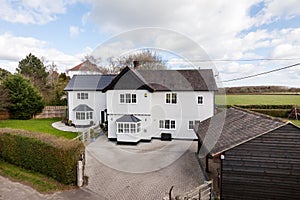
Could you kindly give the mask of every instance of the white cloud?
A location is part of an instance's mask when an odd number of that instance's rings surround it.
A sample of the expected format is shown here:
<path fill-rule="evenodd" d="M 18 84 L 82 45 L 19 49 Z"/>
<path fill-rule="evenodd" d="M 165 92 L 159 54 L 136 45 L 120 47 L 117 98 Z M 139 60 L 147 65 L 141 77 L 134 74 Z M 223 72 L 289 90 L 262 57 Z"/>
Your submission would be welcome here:
<path fill-rule="evenodd" d="M 257 25 L 267 24 L 272 22 L 277 21 L 282 18 L 286 19 L 290 19 L 296 17 L 294 16 L 300 15 L 300 5 L 298 0 L 286 0 L 282 1 L 276 0 L 266 0 L 264 9 L 261 10 L 258 14 L 258 16 L 256 20 Z"/>
<path fill-rule="evenodd" d="M 65 72 L 65 70 L 74 66 L 80 63 L 83 57 L 84 53 L 77 55 L 68 55 L 56 49 L 48 47 L 47 42 L 43 41 L 30 37 L 17 37 L 13 35 L 8 33 L 3 33 L 5 34 L 0 35 L 0 60 L 2 60 L 0 67 L 8 70 L 14 72 L 17 67 L 20 60 L 26 57 L 30 52 L 39 58 L 45 57 L 49 65 L 52 61 L 57 65 L 59 72 Z M 84 52 L 89 52 L 91 51 L 85 48 Z"/>
<path fill-rule="evenodd" d="M 76 38 L 80 33 L 84 32 L 84 30 L 76 26 L 70 26 L 69 31 L 71 39 L 72 38 Z"/>
<path fill-rule="evenodd" d="M 56 14 L 62 14 L 66 12 L 66 5 L 74 3 L 76 1 L 58 0 L 55 1 L 51 0 L 16 0 L 12 1 L 8 0 L 0 0 L 1 7 L 0 8 L 0 19 L 10 22 L 28 24 L 43 24 L 47 23 L 56 19 Z"/>

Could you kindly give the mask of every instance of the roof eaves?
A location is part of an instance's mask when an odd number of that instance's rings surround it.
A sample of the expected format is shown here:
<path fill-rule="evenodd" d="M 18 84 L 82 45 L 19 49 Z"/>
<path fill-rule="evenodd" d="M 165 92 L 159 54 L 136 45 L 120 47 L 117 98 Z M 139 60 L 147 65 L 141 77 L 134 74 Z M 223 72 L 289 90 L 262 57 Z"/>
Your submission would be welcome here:
<path fill-rule="evenodd" d="M 240 142 L 232 145 L 226 148 L 225 148 L 222 150 L 214 153 L 210 152 L 210 155 L 214 157 L 218 156 L 218 155 L 227 151 L 231 149 L 241 145 L 252 140 L 262 136 L 273 131 L 286 125 L 290 123 L 289 122 L 285 122 L 285 123 L 271 129 L 265 132 L 254 136 Z"/>

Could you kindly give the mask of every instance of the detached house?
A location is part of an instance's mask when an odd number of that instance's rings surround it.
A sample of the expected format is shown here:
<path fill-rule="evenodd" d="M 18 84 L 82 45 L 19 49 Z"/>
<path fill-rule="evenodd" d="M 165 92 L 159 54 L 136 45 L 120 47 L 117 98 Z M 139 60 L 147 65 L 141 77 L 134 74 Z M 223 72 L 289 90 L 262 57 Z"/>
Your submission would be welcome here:
<path fill-rule="evenodd" d="M 110 76 L 98 84 L 99 88 L 95 91 L 95 87 L 89 88 L 94 91 L 94 95 L 91 100 L 84 109 L 93 111 L 95 115 L 93 119 L 101 121 L 101 114 L 103 110 L 108 123 L 108 138 L 120 142 L 137 142 L 141 140 L 150 140 L 153 138 L 162 138 L 198 139 L 193 131 L 194 124 L 198 121 L 202 121 L 214 115 L 214 93 L 217 88 L 212 70 L 137 70 L 126 66 L 116 77 Z M 65 90 L 73 93 L 69 97 L 69 117 L 71 120 L 76 119 L 75 125 L 82 124 L 76 113 L 80 109 L 77 106 L 81 105 L 81 111 L 84 102 L 80 100 L 76 100 L 78 93 L 85 93 L 83 86 L 89 77 L 87 74 L 83 79 L 77 79 L 81 76 L 74 76 Z M 97 108 L 92 105 L 102 104 L 102 108 Z M 76 87 L 72 87 L 72 82 L 76 82 Z M 106 76 L 96 76 L 101 78 L 99 80 Z M 103 100 L 104 96 L 106 100 Z"/>

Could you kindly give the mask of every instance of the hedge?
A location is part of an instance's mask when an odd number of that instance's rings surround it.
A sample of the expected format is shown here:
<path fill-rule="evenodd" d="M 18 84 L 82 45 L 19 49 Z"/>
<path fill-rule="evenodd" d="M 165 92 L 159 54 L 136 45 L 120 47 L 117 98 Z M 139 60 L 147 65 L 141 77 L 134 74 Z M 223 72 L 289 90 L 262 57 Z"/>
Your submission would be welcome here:
<path fill-rule="evenodd" d="M 290 109 L 249 109 L 252 111 L 264 114 L 269 115 L 274 117 L 287 118 L 291 111 Z"/>
<path fill-rule="evenodd" d="M 247 109 L 291 109 L 295 107 L 295 105 L 234 105 L 234 106 Z M 229 107 L 231 107 L 230 105 Z"/>
<path fill-rule="evenodd" d="M 35 133 L 27 131 L 10 129 L 0 129 L 0 157 L 9 163 L 34 171 L 44 174 L 55 179 L 64 184 L 76 184 L 77 174 L 76 176 L 77 162 L 85 152 L 83 144 L 79 141 L 73 141 L 63 138 L 41 133 Z"/>

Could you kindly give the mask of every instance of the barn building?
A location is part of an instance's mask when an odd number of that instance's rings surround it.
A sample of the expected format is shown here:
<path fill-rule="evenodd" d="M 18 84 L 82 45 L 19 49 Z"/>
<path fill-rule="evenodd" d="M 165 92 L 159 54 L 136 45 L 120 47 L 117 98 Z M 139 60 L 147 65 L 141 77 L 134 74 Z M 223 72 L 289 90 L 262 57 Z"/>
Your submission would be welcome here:
<path fill-rule="evenodd" d="M 230 200 L 243 199 L 255 200 L 276 199 L 298 199 L 300 196 L 300 128 L 289 122 L 257 113 L 237 108 L 230 108 L 196 125 L 194 129 L 198 137 L 198 152 L 207 175 L 214 180 L 214 187 L 220 199 Z"/>

